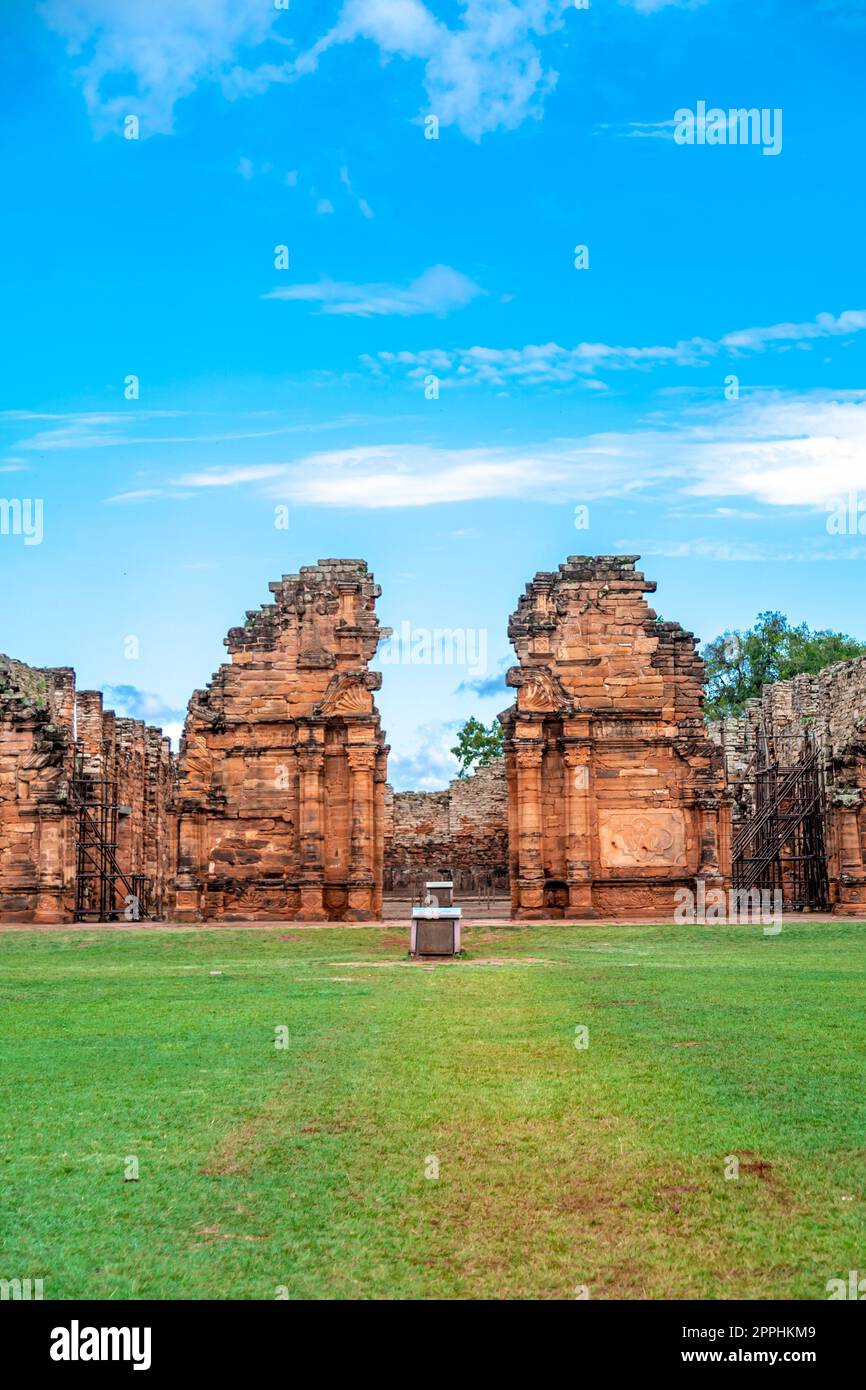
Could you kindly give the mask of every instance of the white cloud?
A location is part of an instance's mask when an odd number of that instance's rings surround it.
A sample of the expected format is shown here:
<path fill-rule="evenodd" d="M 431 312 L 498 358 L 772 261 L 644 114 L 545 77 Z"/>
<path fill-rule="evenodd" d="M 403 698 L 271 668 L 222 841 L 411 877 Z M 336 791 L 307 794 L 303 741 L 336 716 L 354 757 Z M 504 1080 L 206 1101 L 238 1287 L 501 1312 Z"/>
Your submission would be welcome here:
<path fill-rule="evenodd" d="M 153 725 L 160 725 L 165 721 L 183 721 L 186 711 L 169 705 L 160 695 L 142 690 L 132 685 L 114 685 L 106 684 L 101 687 L 106 708 L 111 708 L 121 717 L 141 720 Z"/>
<path fill-rule="evenodd" d="M 796 549 L 786 549 L 772 542 L 752 543 L 729 542 L 698 538 L 677 542 L 655 542 L 632 539 L 618 539 L 614 544 L 617 552 L 640 553 L 642 557 L 657 556 L 673 559 L 696 559 L 723 562 L 783 563 L 792 564 L 860 560 L 866 556 L 866 547 L 856 545 L 828 546 L 826 542 Z"/>
<path fill-rule="evenodd" d="M 318 303 L 322 313 L 365 317 L 391 315 L 407 317 L 422 314 L 442 315 L 463 307 L 484 292 L 468 277 L 448 266 L 438 265 L 426 269 L 416 280 L 405 286 L 378 283 L 360 284 L 334 281 L 324 278 L 317 283 L 281 287 L 264 294 L 262 298 Z"/>
<path fill-rule="evenodd" d="M 830 313 L 820 313 L 815 321 L 803 323 L 781 323 L 768 327 L 743 330 L 725 335 L 720 341 L 720 346 L 731 351 L 763 351 L 766 346 L 782 343 L 801 343 L 829 337 L 848 336 L 866 329 L 866 310 L 846 310 L 836 318 Z"/>
<path fill-rule="evenodd" d="M 423 80 L 430 112 L 437 115 L 442 126 L 455 125 L 473 141 L 496 129 L 513 129 L 528 118 L 540 118 L 545 98 L 555 85 L 557 74 L 544 63 L 539 42 L 559 26 L 565 13 L 573 9 L 572 0 L 461 0 L 460 22 L 451 27 L 440 21 L 422 0 L 345 0 L 336 23 L 302 58 L 282 65 L 266 64 L 253 71 L 237 68 L 231 76 L 234 91 L 261 91 L 273 82 L 289 82 L 316 71 L 323 56 L 333 47 L 363 39 L 375 43 L 383 57 L 397 57 L 424 63 Z"/>
<path fill-rule="evenodd" d="M 431 372 L 443 378 L 443 384 L 506 386 L 512 383 L 523 385 L 555 385 L 593 378 L 600 370 L 647 369 L 668 365 L 684 367 L 704 366 L 724 353 L 733 357 L 793 345 L 807 350 L 815 340 L 851 336 L 866 329 L 866 310 L 846 310 L 837 317 L 821 312 L 815 321 L 779 324 L 730 332 L 717 341 L 701 337 L 680 340 L 673 345 L 628 346 L 583 342 L 569 349 L 556 343 L 530 344 L 517 348 L 472 347 L 460 349 L 383 352 L 362 355 L 361 362 L 377 374 L 402 372 L 410 379 L 419 380 Z"/>
<path fill-rule="evenodd" d="M 37 9 L 48 25 L 65 40 L 69 52 L 79 63 L 76 70 L 96 134 L 119 130 L 127 113 L 139 116 L 142 137 L 172 132 L 175 103 L 204 82 L 217 80 L 234 61 L 242 47 L 260 45 L 270 34 L 280 13 L 263 0 L 42 0 Z M 116 95 L 107 95 L 108 81 Z M 122 79 L 123 91 L 116 91 Z"/>
<path fill-rule="evenodd" d="M 508 446 L 444 448 L 408 443 L 314 452 L 286 463 L 199 471 L 178 476 L 172 487 L 190 492 L 206 488 L 256 486 L 275 499 L 313 506 L 379 509 L 500 500 L 569 502 L 661 492 L 682 498 L 748 499 L 769 507 L 824 507 L 853 490 L 866 495 L 866 391 L 791 397 L 772 393 L 694 410 L 685 420 L 659 418 L 655 427 Z"/>
<path fill-rule="evenodd" d="M 41 452 L 63 449 L 79 449 L 153 442 L 145 437 L 131 439 L 127 432 L 133 417 L 138 427 L 152 420 L 179 417 L 183 411 L 142 411 L 134 412 L 134 417 L 124 412 L 72 412 L 65 414 L 28 416 L 23 411 L 18 417 L 53 421 L 52 426 L 17 442 L 17 448 Z"/>
<path fill-rule="evenodd" d="M 97 135 L 119 130 L 126 114 L 139 116 L 142 136 L 172 133 L 176 104 L 203 83 L 220 82 L 227 97 L 263 91 L 273 83 L 292 82 L 316 71 L 323 56 L 336 46 L 365 41 L 376 46 L 383 61 L 396 57 L 422 65 L 427 110 L 437 115 L 442 126 L 456 126 L 473 141 L 496 129 L 510 130 L 543 113 L 544 100 L 556 85 L 557 74 L 547 61 L 544 42 L 574 10 L 573 0 L 459 0 L 460 12 L 450 25 L 436 17 L 433 5 L 417 0 L 344 0 L 335 25 L 302 56 L 285 63 L 264 62 L 251 68 L 245 50 L 256 50 L 270 39 L 286 43 L 291 17 L 268 0 L 39 0 L 38 11 L 50 28 L 60 36 L 77 63 L 75 70 Z M 651 13 L 677 4 L 688 8 L 702 0 L 622 0 L 638 12 Z"/>
<path fill-rule="evenodd" d="M 771 506 L 823 506 L 851 490 L 866 491 L 866 393 L 851 393 L 838 399 L 771 397 L 753 400 L 737 422 L 725 429 L 719 416 L 712 431 L 694 430 L 698 441 L 699 475 L 687 490 L 698 496 L 749 497 Z"/>
<path fill-rule="evenodd" d="M 202 488 L 235 486 L 239 483 L 259 482 L 285 475 L 284 465 L 259 465 L 207 470 L 186 475 L 179 480 L 181 485 L 189 487 Z"/>
<path fill-rule="evenodd" d="M 404 748 L 401 739 L 401 751 L 396 753 L 392 749 L 388 763 L 388 780 L 397 791 L 407 789 L 425 791 L 443 789 L 459 772 L 459 763 L 450 750 L 455 743 L 462 721 L 424 724 L 417 729 L 415 746 Z"/>

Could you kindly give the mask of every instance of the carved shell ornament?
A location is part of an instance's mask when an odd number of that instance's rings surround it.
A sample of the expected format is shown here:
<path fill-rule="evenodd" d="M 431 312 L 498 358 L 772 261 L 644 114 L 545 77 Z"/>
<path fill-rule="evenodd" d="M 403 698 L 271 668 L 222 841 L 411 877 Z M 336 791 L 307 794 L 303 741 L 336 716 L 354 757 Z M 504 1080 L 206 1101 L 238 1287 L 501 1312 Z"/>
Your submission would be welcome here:
<path fill-rule="evenodd" d="M 552 711 L 556 706 L 549 686 L 541 680 L 531 677 L 520 689 L 518 693 L 518 708 L 527 711 Z"/>
<path fill-rule="evenodd" d="M 546 713 L 570 708 L 570 702 L 558 682 L 548 671 L 538 668 L 512 668 L 507 675 L 507 684 L 518 687 L 517 706 L 519 711 L 529 713 Z"/>
<path fill-rule="evenodd" d="M 319 707 L 319 712 L 324 715 L 338 715 L 369 714 L 373 713 L 373 701 L 371 693 L 358 678 L 341 676 L 331 683 Z"/>

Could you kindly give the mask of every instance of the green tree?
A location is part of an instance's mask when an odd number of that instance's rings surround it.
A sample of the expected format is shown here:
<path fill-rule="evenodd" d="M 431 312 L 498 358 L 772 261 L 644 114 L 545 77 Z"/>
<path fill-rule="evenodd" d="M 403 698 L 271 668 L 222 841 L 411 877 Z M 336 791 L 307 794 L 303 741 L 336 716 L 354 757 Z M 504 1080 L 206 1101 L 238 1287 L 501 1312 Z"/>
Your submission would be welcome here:
<path fill-rule="evenodd" d="M 796 627 L 790 625 L 786 616 L 776 610 L 759 613 L 753 627 L 744 632 L 727 632 L 705 645 L 703 653 L 706 670 L 707 692 L 705 711 L 707 718 L 715 719 L 742 714 L 747 699 L 759 697 L 765 685 L 789 679 L 798 674 L 815 674 L 830 664 L 866 654 L 866 645 L 847 635 L 826 630 L 813 631 L 804 623 Z"/>
<path fill-rule="evenodd" d="M 474 717 L 470 717 L 459 732 L 457 744 L 450 750 L 458 759 L 461 765 L 458 777 L 465 778 L 477 766 L 485 766 L 504 754 L 504 730 L 498 720 L 494 718 L 489 728 Z"/>

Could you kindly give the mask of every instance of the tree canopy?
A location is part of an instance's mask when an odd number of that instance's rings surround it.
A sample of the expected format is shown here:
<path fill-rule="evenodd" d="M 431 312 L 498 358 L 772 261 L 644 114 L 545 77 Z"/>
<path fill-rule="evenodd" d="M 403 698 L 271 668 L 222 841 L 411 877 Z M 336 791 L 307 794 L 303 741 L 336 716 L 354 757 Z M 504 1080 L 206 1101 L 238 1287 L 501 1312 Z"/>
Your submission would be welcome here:
<path fill-rule="evenodd" d="M 753 627 L 744 632 L 727 632 L 705 645 L 702 653 L 706 669 L 707 693 L 704 710 L 708 719 L 716 719 L 742 714 L 747 699 L 759 697 L 765 685 L 790 679 L 799 674 L 815 674 L 830 664 L 866 654 L 866 645 L 847 635 L 826 630 L 811 630 L 805 622 L 793 628 L 784 613 L 768 611 L 759 614 Z"/>
<path fill-rule="evenodd" d="M 485 766 L 503 755 L 504 743 L 504 730 L 498 720 L 494 717 L 489 728 L 474 717 L 470 717 L 459 732 L 457 743 L 450 751 L 458 758 L 461 765 L 458 777 L 464 778 L 477 767 Z"/>

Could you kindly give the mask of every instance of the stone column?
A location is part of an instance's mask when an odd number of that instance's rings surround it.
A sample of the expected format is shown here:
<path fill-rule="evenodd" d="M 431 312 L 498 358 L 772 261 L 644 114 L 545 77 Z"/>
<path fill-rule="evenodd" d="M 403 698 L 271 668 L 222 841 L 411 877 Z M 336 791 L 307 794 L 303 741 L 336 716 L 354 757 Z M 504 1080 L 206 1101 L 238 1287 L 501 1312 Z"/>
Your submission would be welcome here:
<path fill-rule="evenodd" d="M 544 891 L 542 811 L 542 768 L 543 746 L 540 742 L 516 747 L 517 789 L 518 876 L 519 902 L 518 915 L 522 918 L 539 918 L 543 917 Z"/>
<path fill-rule="evenodd" d="M 711 889 L 724 889 L 725 883 L 720 866 L 720 852 L 719 835 L 720 807 L 719 798 L 704 796 L 698 799 L 694 813 L 696 819 L 699 838 L 699 851 L 697 879 L 704 881 L 707 891 Z"/>
<path fill-rule="evenodd" d="M 374 872 L 374 777 L 377 753 L 373 747 L 348 746 L 347 751 L 350 787 L 349 795 L 350 809 L 350 859 L 347 920 L 372 920 L 374 916 L 375 877 Z"/>
<path fill-rule="evenodd" d="M 178 844 L 175 907 L 174 915 L 177 921 L 200 921 L 203 917 L 204 881 L 206 870 L 204 855 L 204 840 L 207 822 L 207 811 L 193 808 L 182 812 L 178 821 Z"/>
<path fill-rule="evenodd" d="M 565 853 L 569 903 L 565 916 L 574 919 L 594 916 L 592 896 L 592 866 L 590 812 L 590 748 L 586 745 L 566 744 L 563 753 L 563 769 L 565 784 Z"/>
<path fill-rule="evenodd" d="M 836 806 L 835 817 L 839 849 L 839 900 L 835 911 L 846 914 L 858 914 L 866 910 L 866 879 L 860 819 L 862 813 L 859 807 L 845 808 Z"/>
<path fill-rule="evenodd" d="M 375 919 L 382 919 L 383 907 L 384 851 L 385 839 L 385 799 L 387 776 L 387 756 L 389 749 L 385 748 L 376 752 L 376 770 L 374 778 L 374 848 L 373 871 L 374 877 L 373 910 Z"/>
<path fill-rule="evenodd" d="M 300 846 L 299 879 L 300 905 L 297 915 L 299 920 L 315 921 L 326 920 L 327 916 L 323 903 L 324 873 L 324 753 L 322 745 L 312 737 L 299 747 L 300 790 Z"/>
<path fill-rule="evenodd" d="M 76 739 L 77 752 L 82 756 L 82 770 L 85 776 L 99 778 L 102 774 L 103 730 L 103 697 L 101 692 L 89 691 L 77 691 L 75 697 Z"/>
<path fill-rule="evenodd" d="M 33 921 L 41 923 L 55 923 L 70 920 L 70 915 L 64 906 L 64 864 L 65 858 L 64 827 L 64 813 L 61 807 L 41 808 L 38 818 L 38 877 Z"/>

